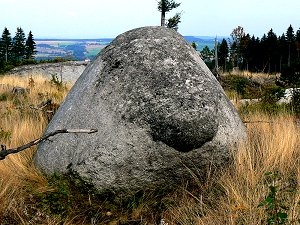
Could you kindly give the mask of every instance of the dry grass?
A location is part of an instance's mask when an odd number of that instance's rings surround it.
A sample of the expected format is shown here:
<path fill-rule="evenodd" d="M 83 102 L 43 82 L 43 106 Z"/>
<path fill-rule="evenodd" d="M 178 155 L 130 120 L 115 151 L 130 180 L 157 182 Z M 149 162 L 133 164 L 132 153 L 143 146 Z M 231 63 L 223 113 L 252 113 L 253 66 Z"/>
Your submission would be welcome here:
<path fill-rule="evenodd" d="M 225 90 L 226 95 L 234 106 L 234 107 L 238 109 L 239 108 L 243 105 L 241 104 L 240 100 L 242 99 L 240 95 L 235 91 L 231 90 L 227 90 L 226 92 Z"/>
<path fill-rule="evenodd" d="M 244 70 L 242 71 L 232 71 L 229 73 L 227 72 L 222 74 L 222 76 L 232 75 L 236 75 L 245 77 L 249 78 L 250 77 L 255 79 L 260 78 L 267 79 L 275 76 L 278 77 L 279 77 L 280 74 L 272 74 L 264 73 L 252 72 Z"/>
<path fill-rule="evenodd" d="M 214 182 L 208 187 L 201 186 L 192 196 L 183 191 L 183 196 L 178 207 L 173 208 L 168 211 L 165 217 L 169 219 L 169 224 L 201 224 L 205 225 L 242 224 L 267 224 L 267 213 L 265 207 L 258 207 L 259 203 L 263 201 L 269 192 L 268 180 L 265 173 L 279 171 L 280 175 L 276 183 L 282 190 L 280 194 L 280 204 L 285 203 L 290 209 L 286 211 L 289 217 L 289 224 L 299 224 L 300 214 L 299 202 L 300 198 L 300 191 L 299 187 L 300 179 L 300 148 L 299 143 L 300 128 L 296 123 L 293 117 L 287 115 L 274 116 L 258 115 L 250 115 L 247 119 L 251 121 L 269 121 L 270 123 L 247 123 L 248 137 L 247 142 L 239 148 L 232 165 L 226 170 L 222 172 L 221 177 L 218 181 Z M 283 191 L 296 184 L 293 193 Z"/>
<path fill-rule="evenodd" d="M 298 224 L 295 219 L 300 217 L 300 210 L 297 204 L 300 199 L 300 191 L 298 185 L 300 181 L 300 151 L 299 140 L 300 128 L 293 117 L 287 114 L 269 116 L 257 113 L 243 117 L 248 121 L 269 121 L 269 123 L 247 123 L 248 138 L 247 142 L 239 148 L 231 166 L 219 173 L 220 179 L 209 178 L 206 182 L 191 187 L 187 184 L 174 193 L 166 197 L 171 203 L 162 211 L 162 217 L 169 225 L 176 224 L 188 225 L 193 224 L 213 225 L 234 224 L 266 224 L 267 213 L 265 208 L 257 206 L 269 194 L 268 181 L 264 172 L 280 171 L 280 178 L 277 182 L 279 186 L 285 186 L 292 183 L 296 183 L 295 192 L 287 194 L 282 192 L 282 200 L 288 204 L 289 224 Z M 30 196 L 32 192 L 44 192 L 47 188 L 48 181 L 33 165 L 32 160 L 35 147 L 22 153 L 9 156 L 0 162 L 0 224 L 42 224 L 63 224 L 84 224 L 89 224 L 69 215 L 64 221 L 52 215 L 47 216 L 39 209 L 35 208 Z M 68 90 L 59 90 L 41 77 L 33 77 L 34 83 L 30 93 L 25 96 L 12 95 L 11 90 L 12 86 L 29 87 L 29 78 L 0 77 L 0 94 L 0 98 L 5 95 L 6 100 L 0 100 L 0 143 L 4 143 L 9 147 L 15 147 L 41 136 L 47 124 L 47 117 L 41 112 L 31 110 L 28 106 L 37 104 L 49 98 L 53 99 L 55 103 L 60 103 Z M 142 221 L 141 224 L 154 224 L 153 219 L 151 223 L 145 219 L 145 214 L 150 215 L 151 208 L 147 202 L 154 202 L 156 199 L 148 199 L 131 211 L 131 215 L 126 218 Z M 124 218 L 123 212 L 120 216 L 113 214 L 110 224 L 116 224 Z M 240 98 L 232 94 L 233 99 Z M 129 210 L 117 209 L 122 212 Z"/>
<path fill-rule="evenodd" d="M 215 213 L 227 224 L 266 224 L 266 220 L 262 221 L 266 215 L 262 209 L 257 207 L 269 191 L 265 181 L 265 172 L 271 172 L 280 171 L 282 182 L 288 183 L 288 179 L 296 179 L 298 184 L 300 160 L 299 135 L 299 128 L 292 117 L 288 116 L 279 116 L 275 118 L 261 115 L 254 115 L 249 119 L 255 121 L 261 120 L 268 121 L 272 123 L 258 123 L 248 124 L 248 140 L 246 144 L 240 147 L 239 151 L 235 157 L 234 164 L 223 176 L 220 182 L 226 192 L 226 197 L 220 205 L 221 211 L 216 209 Z M 288 215 L 292 216 L 295 205 L 298 201 L 290 201 L 291 208 Z M 299 189 L 293 198 L 299 199 Z M 293 221 L 294 217 L 289 220 Z"/>
<path fill-rule="evenodd" d="M 30 94 L 28 95 L 27 96 L 30 101 L 30 102 L 35 104 L 40 103 L 40 100 L 48 97 L 50 98 L 55 102 L 61 102 L 68 91 L 72 85 L 71 83 L 64 84 L 64 88 L 58 91 L 57 86 L 56 86 L 50 83 L 50 81 L 45 79 L 42 75 L 35 75 L 31 77 L 29 76 L 16 77 L 18 76 L 0 76 L 0 86 L 2 93 L 8 92 L 12 92 L 11 91 L 13 87 L 17 87 L 30 88 Z"/>
<path fill-rule="evenodd" d="M 37 111 L 30 109 L 29 105 L 35 105 L 49 98 L 55 102 L 60 103 L 68 91 L 69 87 L 59 90 L 48 81 L 40 76 L 32 77 L 31 83 L 29 77 L 22 77 L 4 76 L 0 78 L 0 95 L 2 99 L 0 102 L 0 113 L 1 117 L 0 124 L 0 143 L 5 145 L 9 148 L 20 146 L 41 136 L 48 122 L 47 117 L 43 112 Z M 9 224 L 11 218 L 19 223 L 28 224 L 27 219 L 34 215 L 27 215 L 29 210 L 26 204 L 24 196 L 28 197 L 27 189 L 31 188 L 37 191 L 45 189 L 47 185 L 47 180 L 37 171 L 32 162 L 33 155 L 36 149 L 36 146 L 21 153 L 9 156 L 4 160 L 0 161 L 0 218 L 1 224 Z M 12 88 L 17 87 L 30 88 L 30 93 L 24 95 L 12 94 Z"/>

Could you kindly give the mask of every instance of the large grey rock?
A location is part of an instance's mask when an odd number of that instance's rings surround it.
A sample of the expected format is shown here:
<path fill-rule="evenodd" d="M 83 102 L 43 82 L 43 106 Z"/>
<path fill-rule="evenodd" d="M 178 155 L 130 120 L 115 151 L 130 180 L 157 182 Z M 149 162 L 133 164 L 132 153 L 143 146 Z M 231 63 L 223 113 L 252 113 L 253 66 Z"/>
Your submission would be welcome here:
<path fill-rule="evenodd" d="M 84 70 L 85 69 L 88 62 L 82 61 L 67 61 L 69 62 L 51 63 L 45 63 L 33 65 L 26 65 L 14 68 L 5 75 L 9 75 L 20 76 L 25 77 L 35 75 L 40 75 L 46 78 L 47 79 L 52 79 L 52 75 L 56 76 L 64 82 L 72 82 L 72 83 L 77 80 Z"/>
<path fill-rule="evenodd" d="M 89 65 L 80 77 L 53 118 L 47 129 L 46 133 L 60 128 L 97 128 L 99 132 L 91 135 L 83 134 L 63 134 L 54 137 L 39 146 L 35 159 L 37 166 L 47 173 L 60 172 L 66 172 L 68 167 L 78 172 L 82 177 L 90 179 L 99 190 L 105 189 L 133 191 L 154 185 L 167 184 L 173 184 L 191 176 L 191 171 L 200 175 L 205 173 L 206 167 L 212 165 L 219 166 L 225 164 L 231 156 L 231 150 L 237 143 L 245 138 L 245 128 L 236 111 L 225 95 L 220 85 L 201 59 L 196 51 L 185 41 L 183 37 L 173 30 L 161 27 L 145 27 L 129 31 L 119 36 L 97 56 L 94 62 Z"/>

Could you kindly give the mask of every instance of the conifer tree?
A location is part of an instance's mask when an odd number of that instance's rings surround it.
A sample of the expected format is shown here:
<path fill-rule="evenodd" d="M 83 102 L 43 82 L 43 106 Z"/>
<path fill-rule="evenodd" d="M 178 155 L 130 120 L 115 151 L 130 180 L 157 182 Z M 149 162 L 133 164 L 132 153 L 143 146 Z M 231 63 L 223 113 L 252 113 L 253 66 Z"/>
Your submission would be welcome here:
<path fill-rule="evenodd" d="M 158 3 L 158 9 L 161 13 L 161 26 L 165 26 L 166 24 L 165 19 L 166 21 L 165 16 L 166 18 L 166 13 L 180 6 L 181 3 L 177 3 L 173 1 L 175 0 L 160 0 Z M 179 19 L 180 21 L 180 16 Z"/>
<path fill-rule="evenodd" d="M 208 62 L 211 61 L 212 57 L 213 59 L 213 54 L 211 50 L 210 50 L 208 46 L 205 46 L 200 52 L 201 58 L 202 58 L 204 62 Z"/>
<path fill-rule="evenodd" d="M 261 40 L 257 37 L 255 40 L 254 44 L 253 42 L 254 48 L 254 52 L 253 56 L 255 59 L 255 67 L 257 72 L 259 69 L 260 64 L 261 66 L 261 61 L 260 61 L 262 58 L 260 52 L 261 52 L 260 48 L 261 44 Z"/>
<path fill-rule="evenodd" d="M 295 40 L 295 36 L 294 31 L 292 26 L 290 25 L 287 30 L 286 34 L 286 38 L 288 42 L 294 42 Z"/>
<path fill-rule="evenodd" d="M 241 38 L 245 35 L 244 28 L 240 26 L 239 26 L 233 30 L 230 36 L 231 36 L 230 47 L 230 51 L 231 59 L 233 63 L 233 66 L 238 66 L 238 64 L 240 60 L 241 55 L 240 54 L 240 44 Z"/>
<path fill-rule="evenodd" d="M 237 44 L 234 40 L 230 45 L 230 60 L 232 64 L 232 68 L 233 67 L 237 66 L 238 58 L 238 49 Z"/>
<path fill-rule="evenodd" d="M 173 29 L 177 31 L 178 29 L 178 25 L 181 21 L 180 22 L 181 16 L 181 14 L 179 13 L 175 13 L 177 14 L 173 17 L 169 19 L 168 20 L 167 27 Z"/>
<path fill-rule="evenodd" d="M 18 27 L 17 30 L 15 37 L 13 39 L 13 50 L 12 48 L 13 55 L 13 59 L 17 61 L 19 61 L 23 59 L 25 55 L 25 34 L 22 28 L 20 27 Z"/>
<path fill-rule="evenodd" d="M 266 42 L 266 46 L 268 61 L 269 66 L 268 69 L 268 73 L 276 71 L 276 61 L 278 54 L 278 43 L 277 36 L 273 31 L 273 29 L 272 29 L 268 32 Z M 273 64 L 273 68 L 271 68 L 272 66 Z"/>
<path fill-rule="evenodd" d="M 33 55 L 36 53 L 35 48 L 36 48 L 36 44 L 34 40 L 32 32 L 30 31 L 27 38 L 25 46 L 25 59 L 33 59 L 34 57 Z"/>
<path fill-rule="evenodd" d="M 249 70 L 249 65 L 250 51 L 249 47 L 251 40 L 251 38 L 249 34 L 242 36 L 240 40 L 239 51 L 240 57 L 239 61 L 240 59 L 241 66 L 246 67 L 246 70 Z"/>
<path fill-rule="evenodd" d="M 223 38 L 221 43 L 219 44 L 218 51 L 218 56 L 220 64 L 220 66 L 224 67 L 223 68 L 223 71 L 226 71 L 227 57 L 228 59 L 229 50 L 227 41 Z"/>
<path fill-rule="evenodd" d="M 294 31 L 291 25 L 290 25 L 287 30 L 286 35 L 286 39 L 288 43 L 289 48 L 288 52 L 289 50 L 288 59 L 288 67 L 292 66 L 291 65 L 291 59 L 293 55 L 293 51 L 295 46 L 295 38 Z"/>
<path fill-rule="evenodd" d="M 297 57 L 298 61 L 300 58 L 300 27 L 297 31 L 296 36 L 296 43 Z"/>
<path fill-rule="evenodd" d="M 0 43 L 0 61 L 9 62 L 7 61 L 11 60 L 12 41 L 11 35 L 8 29 L 5 26 L 3 33 L 2 32 L 2 37 Z"/>
<path fill-rule="evenodd" d="M 260 50 L 261 52 L 259 57 L 260 63 L 260 70 L 261 72 L 265 72 L 266 67 L 267 69 L 268 62 L 269 58 L 268 60 L 267 47 L 267 36 L 268 35 L 264 34 L 260 41 Z"/>
<path fill-rule="evenodd" d="M 194 49 L 197 50 L 197 44 L 194 40 L 191 44 Z"/>
<path fill-rule="evenodd" d="M 279 69 L 280 73 L 282 69 L 282 65 L 287 63 L 288 53 L 288 44 L 286 40 L 285 34 L 283 33 L 278 39 L 278 43 L 279 59 Z"/>
<path fill-rule="evenodd" d="M 247 68 L 251 71 L 255 71 L 258 67 L 258 63 L 259 47 L 260 42 L 259 38 L 257 38 L 253 35 L 250 40 L 247 51 L 248 55 L 248 62 L 249 68 Z"/>

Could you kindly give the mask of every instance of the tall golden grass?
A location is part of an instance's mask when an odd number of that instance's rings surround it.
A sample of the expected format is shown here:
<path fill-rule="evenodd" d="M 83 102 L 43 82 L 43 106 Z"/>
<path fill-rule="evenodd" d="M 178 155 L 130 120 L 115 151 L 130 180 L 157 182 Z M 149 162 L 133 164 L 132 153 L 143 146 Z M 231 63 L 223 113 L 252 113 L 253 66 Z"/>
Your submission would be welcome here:
<path fill-rule="evenodd" d="M 47 117 L 44 112 L 32 110 L 29 106 L 36 105 L 45 100 L 50 99 L 57 103 L 61 103 L 70 86 L 60 89 L 41 76 L 27 77 L 3 76 L 0 79 L 0 95 L 3 99 L 0 102 L 0 113 L 1 117 L 0 124 L 0 143 L 5 145 L 9 148 L 17 147 L 36 139 L 41 136 L 48 122 Z M 25 201 L 28 197 L 27 188 L 32 188 L 38 191 L 46 188 L 47 184 L 46 178 L 36 170 L 32 160 L 36 147 L 32 148 L 18 154 L 10 155 L 4 160 L 0 161 L 0 223 L 7 224 L 16 224 L 14 223 L 28 224 L 29 220 L 25 219 L 32 217 L 28 213 L 28 206 Z M 30 92 L 24 95 L 20 94 L 12 94 L 13 87 L 17 87 L 30 88 Z M 16 221 L 8 221 L 12 219 Z"/>
<path fill-rule="evenodd" d="M 283 183 L 288 183 L 288 179 L 295 178 L 298 184 L 299 180 L 300 157 L 299 134 L 300 128 L 297 126 L 293 117 L 287 115 L 283 115 L 276 117 L 272 116 L 252 115 L 250 119 L 254 121 L 268 121 L 271 123 L 256 123 L 248 124 L 248 139 L 246 144 L 240 148 L 235 157 L 234 163 L 230 169 L 224 174 L 220 182 L 226 193 L 226 199 L 220 204 L 222 211 L 218 210 L 219 214 L 227 224 L 235 224 L 239 221 L 243 221 L 244 224 L 266 224 L 266 214 L 262 209 L 257 207 L 269 191 L 268 186 L 265 182 L 265 173 L 279 171 Z M 294 210 L 300 196 L 299 188 L 294 196 L 295 199 L 289 203 L 290 209 L 288 213 L 291 223 L 299 215 L 295 215 Z"/>
<path fill-rule="evenodd" d="M 268 215 L 265 207 L 257 207 L 269 193 L 269 180 L 265 177 L 266 172 L 280 171 L 278 185 L 285 187 L 293 182 L 297 184 L 293 193 L 288 194 L 282 193 L 282 201 L 289 206 L 287 213 L 289 217 L 289 224 L 298 224 L 296 219 L 300 219 L 300 211 L 298 203 L 300 199 L 300 191 L 298 187 L 300 180 L 300 151 L 299 140 L 300 128 L 295 119 L 290 114 L 270 115 L 257 113 L 243 116 L 243 119 L 253 123 L 246 123 L 248 135 L 247 142 L 240 146 L 231 165 L 219 172 L 218 179 L 210 176 L 206 182 L 195 182 L 198 184 L 191 189 L 188 184 L 166 198 L 171 198 L 172 203 L 165 208 L 161 216 L 167 224 L 200 224 L 204 225 L 243 224 L 266 224 Z M 5 95 L 7 99 L 0 100 L 0 142 L 10 147 L 14 147 L 22 145 L 41 136 L 48 122 L 43 112 L 31 110 L 28 106 L 37 104 L 49 98 L 59 104 L 62 100 L 70 87 L 59 91 L 56 86 L 41 77 L 33 77 L 34 86 L 29 82 L 29 78 L 9 77 L 0 77 L 0 94 Z M 52 215 L 47 215 L 35 207 L 34 199 L 31 202 L 31 192 L 44 192 L 47 188 L 48 181 L 35 167 L 33 163 L 33 156 L 36 149 L 35 147 L 21 153 L 8 156 L 5 160 L 0 161 L 0 224 L 42 224 L 63 224 L 74 224 L 74 218 L 68 217 L 64 221 Z M 155 222 L 143 221 L 143 213 L 150 210 L 146 202 L 131 212 L 131 218 L 140 218 L 141 224 L 155 224 Z M 12 86 L 30 87 L 31 91 L 25 96 L 12 95 L 11 90 Z M 116 216 L 110 224 L 118 224 Z M 90 224 L 83 220 L 79 223 L 77 219 L 77 224 Z"/>
<path fill-rule="evenodd" d="M 169 218 L 170 224 L 200 224 L 204 225 L 241 224 L 267 224 L 268 215 L 266 208 L 257 206 L 269 195 L 269 184 L 265 173 L 279 171 L 279 177 L 275 184 L 280 187 L 279 192 L 289 188 L 289 185 L 298 184 L 293 188 L 293 192 L 282 193 L 278 193 L 281 197 L 280 204 L 286 204 L 289 208 L 287 211 L 289 224 L 299 224 L 300 214 L 299 199 L 300 201 L 300 191 L 299 187 L 300 177 L 300 148 L 299 143 L 300 127 L 292 116 L 288 115 L 283 115 L 271 116 L 260 114 L 254 114 L 244 118 L 254 123 L 247 123 L 248 138 L 246 143 L 240 146 L 231 166 L 220 173 L 221 177 L 217 181 L 213 181 L 209 187 L 199 187 L 198 193 L 190 194 L 183 190 L 183 196 L 179 206 L 168 210 L 166 217 Z M 266 121 L 264 122 L 254 122 L 256 121 Z"/>
<path fill-rule="evenodd" d="M 241 71 L 234 71 L 222 73 L 222 76 L 232 75 L 236 75 L 245 77 L 249 78 L 250 77 L 255 79 L 256 78 L 265 78 L 278 77 L 281 75 L 279 74 L 272 74 L 260 72 L 252 72 L 245 70 Z"/>

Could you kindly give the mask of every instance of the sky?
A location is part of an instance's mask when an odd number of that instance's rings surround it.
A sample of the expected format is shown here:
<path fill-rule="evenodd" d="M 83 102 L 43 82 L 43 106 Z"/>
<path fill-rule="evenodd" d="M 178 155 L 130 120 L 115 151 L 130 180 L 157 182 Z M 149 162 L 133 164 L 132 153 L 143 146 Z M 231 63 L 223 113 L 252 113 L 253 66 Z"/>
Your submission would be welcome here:
<path fill-rule="evenodd" d="M 113 38 L 122 33 L 131 29 L 144 26 L 155 26 L 160 25 L 160 14 L 157 9 L 157 0 L 0 0 L 0 30 L 1 34 L 5 26 L 8 28 L 13 37 L 18 27 L 22 27 L 26 35 L 31 30 L 35 38 L 82 38 L 86 39 L 101 38 Z M 190 0 L 174 0 L 181 3 L 181 7 L 173 10 L 167 14 L 167 18 L 172 17 L 177 12 L 182 12 L 182 17 L 178 32 L 183 35 L 198 36 L 229 36 L 233 29 L 238 26 L 242 26 L 246 33 L 260 37 L 271 29 L 278 35 L 285 33 L 290 23 L 296 32 L 300 26 L 300 0 Z"/>

